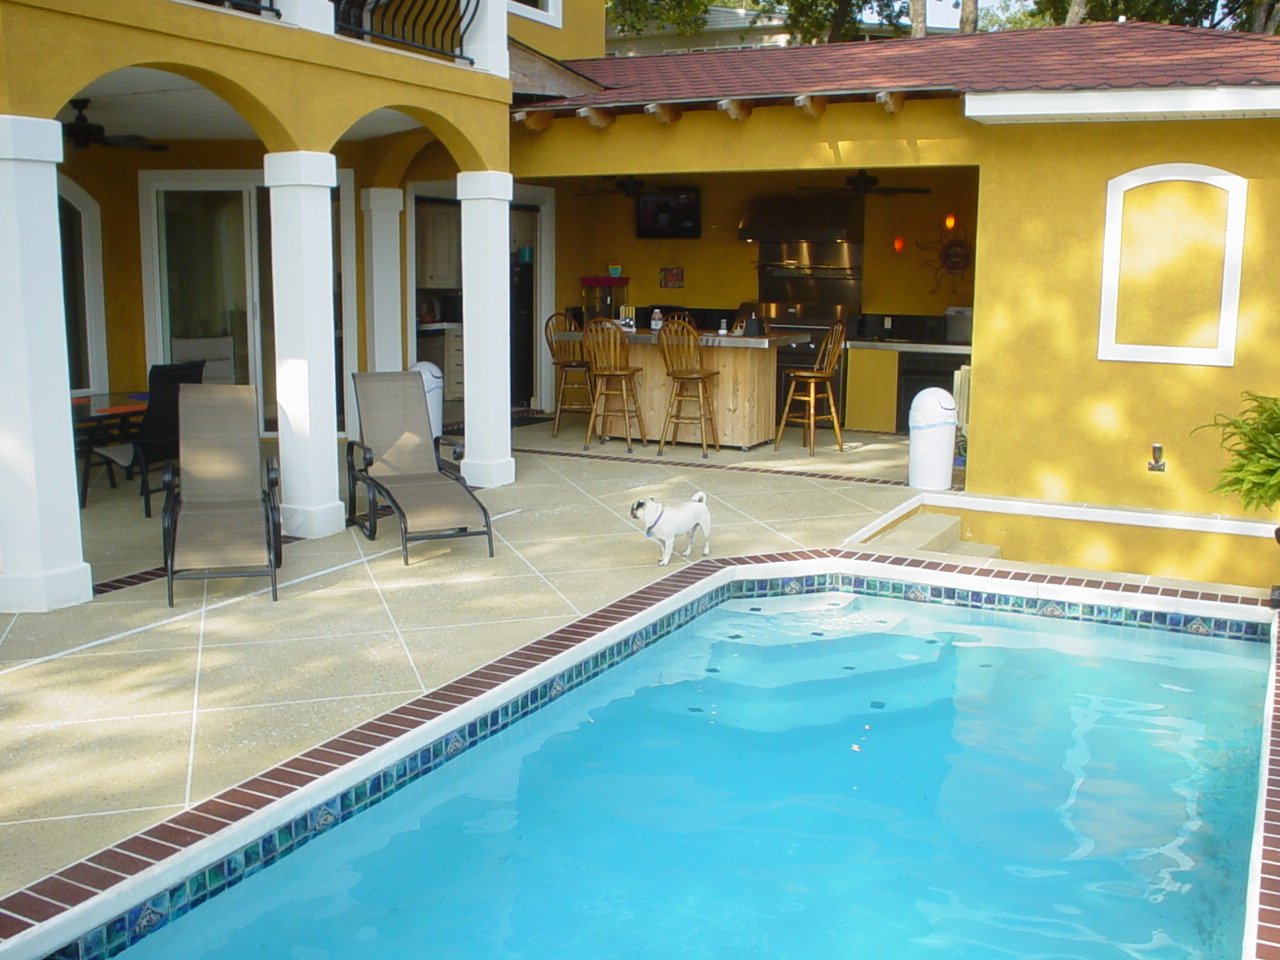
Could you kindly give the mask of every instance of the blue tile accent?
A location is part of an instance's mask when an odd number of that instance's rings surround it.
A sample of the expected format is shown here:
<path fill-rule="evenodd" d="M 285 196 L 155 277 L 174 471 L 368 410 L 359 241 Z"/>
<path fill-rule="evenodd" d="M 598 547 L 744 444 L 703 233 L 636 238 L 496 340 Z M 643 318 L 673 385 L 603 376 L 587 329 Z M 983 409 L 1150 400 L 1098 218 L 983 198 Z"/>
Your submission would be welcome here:
<path fill-rule="evenodd" d="M 134 907 L 47 956 L 44 960 L 105 960 L 150 933 L 353 816 L 371 808 L 387 796 L 598 675 L 726 601 L 836 592 L 1100 624 L 1163 630 L 1174 634 L 1269 642 L 1269 623 L 1150 611 L 1129 607 L 1036 599 L 1021 596 L 838 573 L 825 573 L 798 577 L 735 580 L 709 590 L 676 611 L 663 616 L 468 724 L 448 733 L 355 786 L 315 806 L 304 815 L 269 832 L 223 860 L 205 866 L 177 886 Z M 870 706 L 881 709 L 885 704 L 875 700 Z"/>

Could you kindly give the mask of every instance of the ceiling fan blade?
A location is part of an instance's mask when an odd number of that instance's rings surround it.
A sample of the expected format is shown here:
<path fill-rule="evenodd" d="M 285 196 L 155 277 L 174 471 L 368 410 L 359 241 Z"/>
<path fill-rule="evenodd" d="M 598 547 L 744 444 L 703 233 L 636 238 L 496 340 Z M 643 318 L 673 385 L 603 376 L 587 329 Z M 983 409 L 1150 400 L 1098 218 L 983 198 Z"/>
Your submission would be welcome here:
<path fill-rule="evenodd" d="M 169 149 L 168 145 L 155 142 L 146 137 L 139 135 L 115 135 L 103 136 L 97 141 L 105 146 L 129 148 L 156 151 L 161 151 Z"/>

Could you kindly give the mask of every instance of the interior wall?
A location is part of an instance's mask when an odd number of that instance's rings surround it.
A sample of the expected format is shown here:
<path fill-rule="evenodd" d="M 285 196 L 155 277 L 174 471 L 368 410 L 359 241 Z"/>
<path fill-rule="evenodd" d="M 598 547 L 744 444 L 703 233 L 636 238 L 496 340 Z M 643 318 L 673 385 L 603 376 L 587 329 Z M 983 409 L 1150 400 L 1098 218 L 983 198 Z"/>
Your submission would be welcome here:
<path fill-rule="evenodd" d="M 610 261 L 622 262 L 622 274 L 630 278 L 628 297 L 633 305 L 664 303 L 690 308 L 735 309 L 740 303 L 757 298 L 757 245 L 738 239 L 738 225 L 751 198 L 768 194 L 807 195 L 801 188 L 827 182 L 838 189 L 849 169 L 821 177 L 805 172 L 643 177 L 646 189 L 659 186 L 696 186 L 700 189 L 702 230 L 699 239 L 636 239 L 635 234 L 635 201 L 614 189 L 615 176 L 543 181 L 557 188 L 559 262 L 556 301 L 562 306 L 580 305 L 580 276 L 603 275 Z M 868 197 L 864 228 L 864 311 L 941 315 L 947 307 L 972 305 L 972 272 L 955 285 L 936 266 L 943 219 L 948 211 L 958 214 L 957 228 L 948 235 L 973 234 L 977 208 L 977 172 L 971 167 L 880 171 L 884 184 L 929 186 L 932 194 Z M 684 287 L 673 289 L 660 286 L 661 270 L 670 267 L 682 267 Z M 902 254 L 893 252 L 893 236 L 900 229 L 906 242 Z"/>

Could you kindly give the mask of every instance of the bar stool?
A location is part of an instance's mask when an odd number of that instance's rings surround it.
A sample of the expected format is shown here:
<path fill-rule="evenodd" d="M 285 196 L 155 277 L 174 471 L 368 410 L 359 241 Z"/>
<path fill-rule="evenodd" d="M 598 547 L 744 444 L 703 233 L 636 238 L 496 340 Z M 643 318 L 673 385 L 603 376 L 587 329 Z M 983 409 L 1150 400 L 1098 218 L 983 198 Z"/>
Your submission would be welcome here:
<path fill-rule="evenodd" d="M 719 370 L 709 370 L 704 367 L 698 333 L 689 323 L 678 319 L 666 319 L 658 334 L 658 344 L 672 385 L 658 450 L 661 457 L 670 430 L 670 442 L 674 445 L 678 439 L 678 432 L 680 424 L 695 424 L 699 427 L 703 458 L 707 457 L 708 425 L 715 450 L 720 451 L 709 384 L 718 374 Z M 698 405 L 697 415 L 682 412 L 684 405 L 694 403 Z"/>
<path fill-rule="evenodd" d="M 815 456 L 815 438 L 817 422 L 830 420 L 841 452 L 843 447 L 839 420 L 831 384 L 835 374 L 844 341 L 845 323 L 838 321 L 831 326 L 821 342 L 814 366 L 810 369 L 795 369 L 787 371 L 789 386 L 775 442 L 775 452 L 779 447 L 787 423 L 800 423 L 804 428 L 803 438 L 807 440 L 810 456 Z M 817 414 L 817 405 L 820 400 L 825 400 L 828 410 L 826 414 Z M 791 407 L 793 400 L 801 404 L 803 408 L 800 413 L 792 414 Z M 798 384 L 802 389 L 798 393 Z"/>
<path fill-rule="evenodd" d="M 544 327 L 544 333 L 556 373 L 556 385 L 555 389 L 556 405 L 553 427 L 553 437 L 558 436 L 561 413 L 566 412 L 592 412 L 592 391 L 589 365 L 583 355 L 581 341 L 566 339 L 559 334 L 580 332 L 580 327 L 572 317 L 563 313 L 555 313 L 548 317 Z M 566 398 L 573 393 L 573 399 Z"/>
<path fill-rule="evenodd" d="M 602 441 L 606 435 L 606 427 L 610 419 L 619 416 L 623 419 L 628 453 L 632 450 L 631 420 L 636 420 L 641 441 L 647 446 L 647 435 L 637 400 L 635 377 L 641 368 L 629 365 L 629 346 L 626 332 L 613 320 L 599 318 L 591 321 L 584 328 L 582 340 L 584 355 L 589 364 L 593 392 L 591 412 L 584 441 L 584 450 L 589 449 L 592 430 L 596 429 Z M 609 398 L 617 398 L 617 405 L 610 409 Z"/>

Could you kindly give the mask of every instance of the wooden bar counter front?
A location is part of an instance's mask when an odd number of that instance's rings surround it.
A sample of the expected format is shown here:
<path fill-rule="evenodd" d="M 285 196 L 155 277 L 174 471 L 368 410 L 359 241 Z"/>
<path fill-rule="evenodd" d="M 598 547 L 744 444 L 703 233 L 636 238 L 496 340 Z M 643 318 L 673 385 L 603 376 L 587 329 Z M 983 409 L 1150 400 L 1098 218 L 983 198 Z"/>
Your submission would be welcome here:
<path fill-rule="evenodd" d="M 716 425 L 720 444 L 745 449 L 774 439 L 776 428 L 776 384 L 777 348 L 781 343 L 794 344 L 808 339 L 806 335 L 764 336 L 754 337 L 703 333 L 700 337 L 705 367 L 719 372 L 712 382 Z M 639 406 L 650 442 L 657 442 L 661 434 L 671 387 L 655 333 L 628 331 L 630 364 L 641 369 L 636 378 Z M 699 439 L 696 429 L 686 427 L 681 431 L 680 442 L 693 443 Z M 581 333 L 559 334 L 566 339 L 581 340 Z"/>

